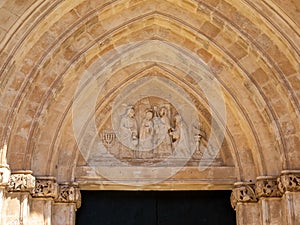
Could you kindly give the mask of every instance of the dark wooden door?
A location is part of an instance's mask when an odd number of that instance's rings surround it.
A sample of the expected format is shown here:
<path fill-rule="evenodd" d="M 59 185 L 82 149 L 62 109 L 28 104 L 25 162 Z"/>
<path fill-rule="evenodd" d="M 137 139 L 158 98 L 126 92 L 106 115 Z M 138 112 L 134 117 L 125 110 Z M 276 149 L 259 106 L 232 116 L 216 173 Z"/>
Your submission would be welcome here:
<path fill-rule="evenodd" d="M 82 191 L 82 207 L 77 211 L 76 225 L 232 225 L 236 224 L 235 219 L 235 213 L 230 205 L 230 191 L 224 191 L 156 191 L 105 191 Z"/>

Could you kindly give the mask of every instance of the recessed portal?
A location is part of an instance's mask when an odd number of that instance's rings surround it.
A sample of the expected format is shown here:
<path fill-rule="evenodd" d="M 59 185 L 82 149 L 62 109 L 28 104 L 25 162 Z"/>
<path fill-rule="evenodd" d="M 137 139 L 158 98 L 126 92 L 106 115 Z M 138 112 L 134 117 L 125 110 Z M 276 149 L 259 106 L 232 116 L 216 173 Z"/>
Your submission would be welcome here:
<path fill-rule="evenodd" d="M 130 225 L 225 225 L 232 225 L 236 224 L 235 213 L 230 204 L 230 191 L 82 191 L 82 207 L 77 211 L 76 225 Z"/>

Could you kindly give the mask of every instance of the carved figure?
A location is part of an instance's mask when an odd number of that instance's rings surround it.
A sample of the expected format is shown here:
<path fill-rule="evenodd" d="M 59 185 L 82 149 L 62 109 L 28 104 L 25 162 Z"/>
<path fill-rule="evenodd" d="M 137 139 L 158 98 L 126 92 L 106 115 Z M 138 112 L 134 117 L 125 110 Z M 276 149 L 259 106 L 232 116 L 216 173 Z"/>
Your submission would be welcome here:
<path fill-rule="evenodd" d="M 137 122 L 135 116 L 135 112 L 133 107 L 130 107 L 122 118 L 120 124 L 120 134 L 121 142 L 128 146 L 129 147 L 136 147 L 138 144 L 138 139 Z"/>
<path fill-rule="evenodd" d="M 170 154 L 172 152 L 172 148 L 171 144 L 172 144 L 170 133 L 172 130 L 170 120 L 168 117 L 168 112 L 166 107 L 162 107 L 160 110 L 159 114 L 160 116 L 160 120 L 158 120 L 158 124 L 156 126 L 158 130 L 155 134 L 157 135 L 156 140 L 157 138 L 157 144 L 158 146 L 156 150 L 156 154 L 159 156 L 163 155 L 162 156 Z"/>
<path fill-rule="evenodd" d="M 160 122 L 159 126 L 160 132 L 160 137 L 165 139 L 164 140 L 164 141 L 169 144 L 171 143 L 170 135 L 169 134 L 171 130 L 171 125 L 169 117 L 168 119 L 167 109 L 164 107 L 163 106 L 160 110 Z"/>
<path fill-rule="evenodd" d="M 147 110 L 145 114 L 145 116 L 142 122 L 140 130 L 140 137 L 139 141 L 140 145 L 140 150 L 151 150 L 153 147 L 153 142 L 154 128 L 154 124 L 152 120 L 153 118 L 153 114 L 152 110 Z"/>
<path fill-rule="evenodd" d="M 173 145 L 175 149 L 176 158 L 177 157 L 189 157 L 190 155 L 189 141 L 188 138 L 187 128 L 185 124 L 180 115 L 176 114 L 174 118 L 174 128 L 170 133 L 170 134 L 172 137 Z"/>

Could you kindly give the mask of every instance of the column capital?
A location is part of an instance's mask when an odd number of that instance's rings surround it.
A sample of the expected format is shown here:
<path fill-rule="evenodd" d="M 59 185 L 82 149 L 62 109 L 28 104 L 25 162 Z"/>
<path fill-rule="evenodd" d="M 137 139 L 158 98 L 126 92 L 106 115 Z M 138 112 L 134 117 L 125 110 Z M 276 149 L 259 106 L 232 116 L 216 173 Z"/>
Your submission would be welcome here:
<path fill-rule="evenodd" d="M 77 183 L 60 183 L 58 187 L 58 194 L 56 198 L 55 197 L 55 202 L 60 203 L 75 203 L 77 208 L 79 208 L 81 205 L 81 197 L 80 190 Z"/>
<path fill-rule="evenodd" d="M 44 198 L 56 198 L 58 194 L 58 185 L 56 182 L 56 181 L 55 177 L 37 177 L 36 179 L 35 186 L 34 190 L 32 194 L 33 197 Z"/>
<path fill-rule="evenodd" d="M 300 171 L 298 170 L 284 170 L 286 171 L 282 171 L 280 176 L 279 176 L 277 180 L 278 182 L 278 187 L 280 191 L 284 194 L 286 192 L 299 192 L 300 190 Z"/>
<path fill-rule="evenodd" d="M 277 177 L 269 176 L 260 176 L 259 178 L 258 176 L 255 185 L 255 191 L 257 198 L 266 197 L 281 197 L 282 195 L 282 194 L 278 187 L 278 182 Z"/>
<path fill-rule="evenodd" d="M 230 198 L 232 207 L 233 207 L 235 210 L 238 203 L 250 203 L 257 202 L 257 197 L 255 191 L 255 185 L 254 183 L 244 182 L 239 182 L 234 184 L 234 188 L 232 191 L 231 196 Z"/>
<path fill-rule="evenodd" d="M 35 186 L 35 178 L 36 177 L 32 176 L 32 171 L 27 170 L 23 170 L 21 171 L 16 171 L 12 172 L 9 178 L 7 190 L 10 192 L 28 192 L 32 193 L 33 190 Z"/>

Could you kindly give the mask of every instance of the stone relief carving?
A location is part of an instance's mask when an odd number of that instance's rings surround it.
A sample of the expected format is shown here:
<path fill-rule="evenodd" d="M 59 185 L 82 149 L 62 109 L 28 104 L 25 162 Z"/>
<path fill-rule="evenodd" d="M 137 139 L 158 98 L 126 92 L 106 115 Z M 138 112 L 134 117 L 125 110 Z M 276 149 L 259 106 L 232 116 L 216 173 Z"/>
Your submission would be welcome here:
<path fill-rule="evenodd" d="M 110 131 L 103 131 L 102 134 L 102 141 L 105 145 L 110 147 L 114 145 L 116 136 L 114 132 Z"/>
<path fill-rule="evenodd" d="M 77 208 L 79 208 L 81 205 L 81 196 L 80 191 L 77 185 L 75 184 L 60 184 L 58 188 L 58 194 L 55 199 L 55 202 L 68 203 L 76 203 Z"/>
<path fill-rule="evenodd" d="M 14 191 L 12 192 L 19 191 L 25 191 L 32 192 L 35 186 L 35 177 L 30 174 L 26 173 L 18 173 L 16 174 L 11 174 L 8 184 L 8 191 Z"/>
<path fill-rule="evenodd" d="M 255 188 L 254 184 L 248 184 L 241 183 L 234 185 L 236 186 L 233 190 L 231 194 L 230 201 L 231 199 L 231 204 L 234 209 L 236 209 L 237 203 L 241 202 L 245 203 L 246 202 L 257 202 L 257 200 L 258 200 L 255 192 Z"/>
<path fill-rule="evenodd" d="M 57 195 L 57 183 L 56 183 L 54 178 L 37 178 L 35 184 L 34 192 L 32 193 L 33 197 L 56 197 Z"/>
<path fill-rule="evenodd" d="M 206 135 L 201 126 L 201 124 L 194 124 L 193 129 L 194 136 L 194 140 L 196 145 L 196 150 L 193 156 L 194 159 L 201 159 L 203 156 L 203 148 L 201 148 L 201 143 L 202 145 L 205 141 L 206 143 Z"/>
<path fill-rule="evenodd" d="M 138 132 L 137 121 L 136 121 L 134 108 L 131 106 L 129 106 L 127 110 L 125 115 L 121 118 L 120 127 L 120 141 L 126 145 L 127 146 L 133 148 L 137 146 L 138 144 Z"/>
<path fill-rule="evenodd" d="M 103 144 L 114 157 L 128 161 L 132 160 L 136 162 L 148 159 L 152 162 L 161 160 L 172 155 L 174 160 L 179 159 L 191 158 L 191 160 L 201 160 L 203 148 L 200 148 L 202 137 L 206 134 L 200 127 L 196 130 L 192 127 L 188 127 L 182 117 L 177 111 L 173 105 L 166 101 L 158 97 L 150 96 L 140 100 L 135 104 L 123 105 L 124 110 L 118 114 L 118 121 L 115 122 L 116 127 L 112 128 L 109 120 L 100 130 L 101 139 Z"/>
<path fill-rule="evenodd" d="M 295 174 L 292 170 L 291 172 L 287 171 L 286 172 L 284 171 L 282 175 L 277 179 L 278 183 L 278 187 L 281 192 L 284 193 L 287 191 L 296 192 L 300 191 L 300 174 L 299 172 L 295 172 Z"/>
<path fill-rule="evenodd" d="M 257 197 L 257 198 L 266 197 L 281 197 L 282 195 L 278 187 L 278 182 L 276 178 L 270 177 L 258 177 L 255 186 L 255 190 Z"/>
<path fill-rule="evenodd" d="M 154 142 L 155 138 L 154 137 L 154 123 L 152 119 L 153 119 L 153 113 L 151 109 L 147 109 L 147 110 L 145 113 L 145 115 L 140 128 L 140 135 L 139 140 L 140 148 L 141 150 L 148 149 L 152 149 L 155 143 Z"/>

